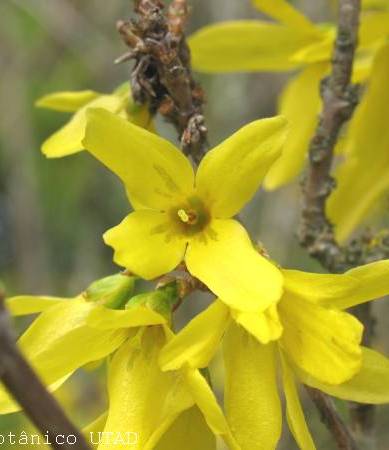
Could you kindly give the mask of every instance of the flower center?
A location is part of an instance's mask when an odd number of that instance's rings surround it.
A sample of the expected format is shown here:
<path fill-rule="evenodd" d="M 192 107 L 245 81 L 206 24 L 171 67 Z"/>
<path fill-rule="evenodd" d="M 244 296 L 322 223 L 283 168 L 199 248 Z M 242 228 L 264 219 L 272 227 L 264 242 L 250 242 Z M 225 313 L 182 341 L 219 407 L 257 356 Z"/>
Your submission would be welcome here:
<path fill-rule="evenodd" d="M 202 231 L 207 226 L 210 221 L 210 215 L 202 200 L 196 197 L 191 197 L 177 207 L 171 210 L 171 216 L 179 232 L 185 235 L 192 235 Z"/>
<path fill-rule="evenodd" d="M 187 210 L 183 209 L 178 209 L 177 214 L 181 221 L 186 224 L 191 225 L 195 225 L 198 221 L 198 215 L 196 211 L 192 209 Z"/>

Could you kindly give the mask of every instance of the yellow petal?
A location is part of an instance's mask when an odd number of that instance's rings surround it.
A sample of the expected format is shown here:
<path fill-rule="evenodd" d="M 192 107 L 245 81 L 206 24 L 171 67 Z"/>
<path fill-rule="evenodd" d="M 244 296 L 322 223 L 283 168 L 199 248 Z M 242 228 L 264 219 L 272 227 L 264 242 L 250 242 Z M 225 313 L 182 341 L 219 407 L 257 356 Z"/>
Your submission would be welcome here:
<path fill-rule="evenodd" d="M 311 21 L 295 8 L 286 0 L 251 0 L 254 6 L 264 13 L 276 20 L 290 27 L 294 27 L 309 33 L 316 34 L 317 30 L 316 26 Z"/>
<path fill-rule="evenodd" d="M 373 9 L 373 10 L 378 9 L 387 10 L 389 7 L 388 1 L 386 0 L 362 0 L 362 7 L 364 10 Z"/>
<path fill-rule="evenodd" d="M 281 433 L 282 418 L 281 407 L 277 386 L 277 380 L 274 344 L 263 345 L 253 338 L 242 327 L 232 324 L 229 328 L 224 341 L 224 351 L 226 378 L 225 383 L 225 404 L 227 417 L 233 434 L 242 450 L 270 450 L 275 449 Z"/>
<path fill-rule="evenodd" d="M 313 303 L 317 303 L 323 306 L 331 306 L 339 308 L 342 301 L 346 301 L 358 295 L 361 284 L 357 277 L 352 276 L 350 272 L 343 274 L 330 274 L 312 273 L 295 270 L 287 270 L 283 269 L 285 291 L 293 296 L 297 296 L 305 300 Z"/>
<path fill-rule="evenodd" d="M 12 316 L 20 316 L 33 314 L 38 313 L 45 311 L 53 306 L 65 301 L 71 301 L 67 298 L 46 296 L 34 296 L 25 295 L 12 297 L 6 299 L 6 305 L 9 311 Z"/>
<path fill-rule="evenodd" d="M 357 373 L 361 365 L 361 350 L 360 345 L 363 329 L 362 324 L 350 314 L 341 311 L 328 309 L 304 300 L 287 292 L 279 304 L 279 312 L 284 329 L 280 342 L 282 347 L 295 364 L 318 379 L 330 384 L 339 384 L 349 379 Z"/>
<path fill-rule="evenodd" d="M 257 339 L 261 344 L 268 344 L 270 341 L 279 339 L 282 333 L 282 326 L 278 315 L 276 305 L 272 305 L 263 312 L 258 313 L 252 312 L 244 312 L 232 310 L 232 316 L 237 323 L 243 327 L 246 331 Z"/>
<path fill-rule="evenodd" d="M 87 317 L 95 306 L 80 299 L 76 299 L 58 304 L 44 312 L 38 317 L 21 337 L 18 342 L 19 347 L 46 383 L 51 383 L 91 361 L 100 359 L 114 351 L 127 337 L 127 330 L 111 330 L 104 333 L 87 325 Z"/>
<path fill-rule="evenodd" d="M 92 101 L 103 94 L 90 90 L 85 90 L 83 91 L 71 91 L 57 92 L 43 96 L 36 102 L 36 106 L 38 107 L 55 110 L 55 111 L 70 112 L 75 112 Z"/>
<path fill-rule="evenodd" d="M 44 382 L 50 386 L 50 390 L 54 391 L 77 369 L 90 362 L 98 360 L 110 354 L 126 339 L 128 334 L 128 330 L 110 330 L 102 333 L 101 330 L 92 328 L 87 325 L 87 317 L 95 306 L 80 299 L 75 299 L 59 303 L 41 314 L 19 339 L 18 345 L 22 352 Z M 8 397 L 4 399 L 4 394 L 0 392 L 0 413 L 12 412 L 18 408 L 13 406 Z"/>
<path fill-rule="evenodd" d="M 389 188 L 389 179 L 386 175 L 389 168 L 389 128 L 386 123 L 386 118 L 389 114 L 389 90 L 384 88 L 389 70 L 389 45 L 385 45 L 378 53 L 373 66 L 369 85 L 355 113 L 344 142 L 342 151 L 345 155 L 345 159 L 336 171 L 337 188 L 329 198 L 327 210 L 330 219 L 336 226 L 335 230 L 337 238 L 342 241 L 347 238 L 354 229 L 373 212 L 374 208 L 385 196 Z"/>
<path fill-rule="evenodd" d="M 289 428 L 297 443 L 300 449 L 305 450 L 315 450 L 316 448 L 308 428 L 300 401 L 298 392 L 295 381 L 294 375 L 282 353 L 280 351 L 282 366 L 282 376 L 284 392 L 285 392 L 287 417 Z"/>
<path fill-rule="evenodd" d="M 312 43 L 315 38 L 301 30 L 286 27 L 282 25 L 256 20 L 243 20 L 239 21 L 230 21 L 209 25 L 200 29 L 189 38 L 189 43 L 193 59 L 193 69 L 203 72 L 265 71 L 283 71 L 297 67 L 301 63 L 292 60 L 292 56 L 299 50 Z"/>
<path fill-rule="evenodd" d="M 102 108 L 114 112 L 118 112 L 124 105 L 123 99 L 114 95 L 102 95 L 88 103 L 76 112 L 69 121 L 60 129 L 48 138 L 42 145 L 42 151 L 48 158 L 55 158 L 65 156 L 76 153 L 84 148 L 82 142 L 85 135 L 86 121 L 86 111 L 90 108 Z"/>
<path fill-rule="evenodd" d="M 235 310 L 261 312 L 273 303 L 277 302 L 281 297 L 283 280 L 280 271 L 271 263 L 255 250 L 244 228 L 234 220 L 214 220 L 210 225 L 210 229 L 202 236 L 192 239 L 189 243 L 185 259 L 189 271 L 209 287 L 222 301 Z"/>
<path fill-rule="evenodd" d="M 210 209 L 214 217 L 221 218 L 229 218 L 236 214 L 252 197 L 259 187 L 262 180 L 272 163 L 280 156 L 282 147 L 286 139 L 287 129 L 285 118 L 278 116 L 272 118 L 259 120 L 248 124 L 209 152 L 201 162 L 196 177 L 196 192 L 203 198 L 204 202 Z"/>
<path fill-rule="evenodd" d="M 114 249 L 114 260 L 117 264 L 127 268 L 132 272 L 146 279 L 151 279 L 163 274 L 171 271 L 180 263 L 183 258 L 185 250 L 186 242 L 180 235 L 176 235 L 172 229 L 168 214 L 147 210 L 138 210 L 129 215 L 117 226 L 107 231 L 104 235 L 104 239 L 105 243 Z"/>
<path fill-rule="evenodd" d="M 193 405 L 193 400 L 185 385 L 185 377 L 178 372 L 162 372 L 159 368 L 158 361 L 158 354 L 165 341 L 164 333 L 160 327 L 150 327 L 142 330 L 139 334 L 122 345 L 113 358 L 110 364 L 108 381 L 109 401 L 109 412 L 104 432 L 116 433 L 134 432 L 138 434 L 138 442 L 131 447 L 138 450 L 152 449 L 166 431 L 181 413 Z M 119 450 L 128 449 L 128 445 L 122 444 L 113 445 L 112 442 L 106 441 L 99 446 L 99 450 L 111 450 L 113 446 Z"/>
<path fill-rule="evenodd" d="M 362 14 L 360 26 L 359 31 L 359 48 L 365 48 L 371 46 L 377 43 L 377 41 L 384 40 L 385 36 L 389 35 L 389 11 L 387 12 L 373 12 Z"/>
<path fill-rule="evenodd" d="M 83 428 L 82 431 L 86 439 L 89 444 L 93 449 L 97 449 L 100 435 L 99 433 L 102 433 L 105 427 L 106 422 L 107 418 L 108 412 L 105 412 L 98 417 L 92 422 Z"/>
<path fill-rule="evenodd" d="M 363 348 L 363 356 L 361 369 L 352 379 L 342 384 L 335 386 L 323 383 L 296 367 L 296 372 L 303 383 L 321 390 L 333 396 L 344 399 L 361 403 L 380 404 L 389 402 L 389 359 L 377 352 L 367 348 Z"/>
<path fill-rule="evenodd" d="M 92 327 L 102 330 L 107 330 L 123 328 L 130 328 L 143 326 L 163 324 L 166 323 L 166 319 L 155 311 L 141 306 L 125 310 L 115 310 L 106 308 L 98 305 L 92 310 L 87 319 L 87 324 Z"/>
<path fill-rule="evenodd" d="M 389 294 L 389 260 L 382 260 L 354 268 L 343 274 L 326 274 L 308 273 L 300 271 L 290 270 L 283 270 L 285 285 L 285 290 L 294 294 L 311 302 L 318 303 L 323 306 L 340 309 L 346 309 L 359 304 L 382 297 Z"/>
<path fill-rule="evenodd" d="M 218 435 L 222 437 L 230 450 L 242 450 L 231 433 L 229 426 L 212 390 L 203 376 L 197 370 L 189 369 L 186 372 L 186 381 L 188 389 L 191 393 L 195 402 L 202 413 L 206 422 L 215 435 Z"/>
<path fill-rule="evenodd" d="M 110 169 L 118 175 L 126 186 L 128 193 L 141 204 L 154 209 L 165 210 L 175 205 L 184 197 L 192 193 L 194 182 L 194 174 L 188 159 L 175 147 L 169 142 L 107 111 L 100 109 L 95 109 L 88 112 L 88 124 L 84 142 L 85 148 Z"/>
<path fill-rule="evenodd" d="M 159 359 L 162 370 L 175 370 L 180 368 L 186 364 L 193 368 L 203 368 L 208 366 L 210 361 L 216 352 L 225 330 L 229 323 L 230 315 L 228 307 L 223 304 L 220 300 L 217 300 L 204 311 L 199 314 L 193 319 L 174 337 L 170 340 L 162 350 Z"/>
<path fill-rule="evenodd" d="M 157 450 L 178 450 L 182 449 L 189 450 L 216 450 L 216 443 L 215 436 L 207 425 L 198 407 L 192 407 L 182 413 L 167 432 L 163 436 L 161 440 L 155 448 Z"/>
<path fill-rule="evenodd" d="M 320 63 L 310 65 L 288 84 L 281 97 L 279 109 L 280 113 L 286 117 L 291 127 L 280 158 L 271 166 L 269 171 L 265 178 L 264 185 L 266 189 L 273 190 L 291 181 L 300 174 L 305 164 L 310 140 L 317 125 L 321 102 L 319 92 L 319 85 L 320 81 L 324 76 L 328 68 L 327 63 Z"/>
<path fill-rule="evenodd" d="M 5 388 L 1 383 L 0 386 L 0 415 L 11 414 L 20 411 L 22 408 Z M 56 381 L 57 382 L 52 383 L 46 387 L 48 391 L 53 393 L 63 385 L 73 373 L 69 373 L 64 376 Z"/>
<path fill-rule="evenodd" d="M 319 62 L 330 61 L 336 35 L 336 28 L 332 26 L 330 27 L 326 27 L 320 30 L 321 34 L 321 39 L 315 41 L 310 45 L 308 45 L 299 50 L 293 55 L 291 59 L 297 62 L 307 64 L 311 64 Z"/>

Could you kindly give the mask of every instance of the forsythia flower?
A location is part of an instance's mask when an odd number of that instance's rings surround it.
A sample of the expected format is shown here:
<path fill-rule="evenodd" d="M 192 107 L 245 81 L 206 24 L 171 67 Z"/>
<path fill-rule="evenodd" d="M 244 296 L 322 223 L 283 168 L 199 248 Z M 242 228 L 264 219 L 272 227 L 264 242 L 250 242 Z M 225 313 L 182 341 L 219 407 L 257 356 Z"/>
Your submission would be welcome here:
<path fill-rule="evenodd" d="M 189 160 L 169 142 L 106 111 L 97 109 L 88 111 L 88 122 L 84 142 L 85 148 L 121 178 L 126 187 L 129 198 L 135 210 L 124 219 L 122 223 L 105 233 L 104 241 L 115 249 L 114 261 L 145 279 L 152 279 L 175 269 L 183 259 L 191 274 L 198 278 L 230 306 L 243 311 L 262 311 L 280 298 L 282 290 L 282 277 L 279 270 L 255 250 L 244 228 L 235 220 L 231 219 L 252 197 L 269 167 L 279 155 L 285 138 L 286 130 L 285 120 L 281 117 L 259 120 L 246 126 L 208 153 L 203 159 L 195 176 Z"/>
<path fill-rule="evenodd" d="M 270 170 L 264 181 L 265 188 L 270 190 L 275 189 L 291 181 L 300 173 L 304 165 L 309 143 L 317 123 L 317 116 L 320 110 L 319 82 L 328 73 L 336 30 L 333 25 L 325 24 L 315 25 L 285 0 L 253 0 L 254 6 L 277 21 L 273 23 L 257 20 L 247 20 L 224 22 L 205 27 L 193 34 L 189 41 L 193 57 L 193 66 L 196 70 L 207 72 L 264 71 L 283 71 L 297 68 L 301 69 L 300 73 L 288 83 L 280 98 L 279 112 L 287 118 L 290 124 L 290 133 L 282 155 Z M 389 11 L 370 11 L 362 15 L 359 33 L 359 45 L 355 63 L 353 78 L 356 83 L 368 78 L 376 42 L 389 34 Z"/>
<path fill-rule="evenodd" d="M 13 316 L 42 312 L 18 341 L 18 345 L 44 382 L 54 390 L 58 387 L 77 369 L 88 363 L 113 355 L 108 364 L 108 383 L 109 405 L 108 412 L 84 430 L 87 436 L 91 431 L 106 431 L 105 435 L 92 437 L 91 441 L 100 450 L 129 448 L 125 438 L 127 432 L 133 432 L 137 437 L 132 448 L 141 450 L 182 448 L 186 427 L 193 428 L 194 443 L 207 450 L 215 449 L 215 436 L 221 436 L 232 450 L 239 450 L 223 414 L 207 382 L 197 369 L 186 367 L 168 373 L 161 371 L 158 362 L 160 349 L 174 336 L 168 326 L 171 308 L 177 298 L 177 292 L 171 287 L 133 296 L 134 278 L 121 275 L 117 275 L 95 282 L 84 294 L 72 299 L 24 296 L 11 298 L 7 302 Z M 0 413 L 5 414 L 19 409 L 4 391 L 0 391 Z"/>
<path fill-rule="evenodd" d="M 82 142 L 85 132 L 86 118 L 86 112 L 88 108 L 103 108 L 115 113 L 140 126 L 147 128 L 152 128 L 151 119 L 146 106 L 137 106 L 133 101 L 128 86 L 123 85 L 117 89 L 111 94 L 102 94 L 91 90 L 71 92 L 59 92 L 47 95 L 39 99 L 36 104 L 39 107 L 45 108 L 57 111 L 74 113 L 69 122 L 45 141 L 42 146 L 42 151 L 48 158 L 55 158 L 70 155 L 78 152 L 83 149 Z"/>
<path fill-rule="evenodd" d="M 337 187 L 330 196 L 327 206 L 328 215 L 332 222 L 336 224 L 335 230 L 338 240 L 344 240 L 354 230 L 357 225 L 370 215 L 373 210 L 383 202 L 389 191 L 389 181 L 387 176 L 389 169 L 389 131 L 386 120 L 389 116 L 389 94 L 386 84 L 389 72 L 389 46 L 386 42 L 377 53 L 372 69 L 372 73 L 362 100 L 355 112 L 354 117 L 350 124 L 348 132 L 342 143 L 344 160 L 340 162 L 335 174 Z"/>
<path fill-rule="evenodd" d="M 285 291 L 277 307 L 273 306 L 261 316 L 247 313 L 235 315 L 218 300 L 195 318 L 173 339 L 165 346 L 160 355 L 161 368 L 165 370 L 176 370 L 183 366 L 195 368 L 207 367 L 224 334 L 224 354 L 226 375 L 225 386 L 225 409 L 232 432 L 242 450 L 271 450 L 276 447 L 281 431 L 281 406 L 277 385 L 277 371 L 282 368 L 283 386 L 286 398 L 286 407 L 289 426 L 300 448 L 306 450 L 315 448 L 304 418 L 295 384 L 296 379 L 340 398 L 366 403 L 380 403 L 389 402 L 389 360 L 378 353 L 360 346 L 363 326 L 357 319 L 343 309 L 389 294 L 389 259 L 356 268 L 341 275 L 304 273 L 299 271 L 284 270 Z"/>

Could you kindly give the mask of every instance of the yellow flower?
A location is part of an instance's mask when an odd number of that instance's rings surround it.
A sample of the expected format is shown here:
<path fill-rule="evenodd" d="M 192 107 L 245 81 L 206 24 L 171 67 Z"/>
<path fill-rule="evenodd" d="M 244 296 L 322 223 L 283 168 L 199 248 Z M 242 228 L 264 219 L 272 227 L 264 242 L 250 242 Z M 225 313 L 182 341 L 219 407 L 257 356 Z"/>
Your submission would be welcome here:
<path fill-rule="evenodd" d="M 282 277 L 280 271 L 271 263 L 256 252 L 245 230 L 240 223 L 231 218 L 252 198 L 268 168 L 279 155 L 285 138 L 286 128 L 285 119 L 278 117 L 256 121 L 244 127 L 208 153 L 202 161 L 195 176 L 189 160 L 171 143 L 104 110 L 88 110 L 88 123 L 84 142 L 85 148 L 120 177 L 125 185 L 130 200 L 135 210 L 124 219 L 122 223 L 106 232 L 104 236 L 105 242 L 114 248 L 114 261 L 145 279 L 153 279 L 176 268 L 183 259 L 191 274 L 198 278 L 229 305 L 241 310 L 262 311 L 280 298 L 282 290 Z"/>
<path fill-rule="evenodd" d="M 278 22 L 274 23 L 257 20 L 247 20 L 224 22 L 207 26 L 194 33 L 189 41 L 193 57 L 193 67 L 197 70 L 204 72 L 269 71 L 284 71 L 294 69 L 301 69 L 299 73 L 287 84 L 279 100 L 279 112 L 287 118 L 290 125 L 290 133 L 282 155 L 271 168 L 264 181 L 265 188 L 271 190 L 278 188 L 291 181 L 300 173 L 305 163 L 308 146 L 317 123 L 317 117 L 321 107 L 321 101 L 319 95 L 319 82 L 329 71 L 332 49 L 335 36 L 335 26 L 328 24 L 314 24 L 285 0 L 253 0 L 254 6 Z M 369 11 L 362 15 L 359 37 L 359 44 L 353 77 L 355 82 L 360 82 L 368 78 L 376 42 L 389 34 L 389 11 Z"/>
<path fill-rule="evenodd" d="M 53 391 L 61 385 L 79 368 L 87 364 L 104 358 L 115 351 L 122 344 L 128 339 L 130 328 L 146 325 L 165 323 L 166 319 L 152 310 L 142 306 L 126 310 L 113 310 L 95 301 L 90 301 L 89 297 L 84 293 L 72 298 L 21 296 L 11 298 L 7 300 L 7 305 L 12 315 L 16 316 L 40 313 L 18 340 L 18 346 L 45 383 Z M 0 389 L 0 413 L 4 414 L 18 410 L 19 406 L 14 403 L 6 392 Z M 133 279 L 125 276 L 119 275 L 118 287 L 124 295 L 124 300 L 129 300 L 133 290 Z M 101 327 L 92 326 L 99 320 L 105 324 L 111 320 L 111 324 L 102 334 Z"/>
<path fill-rule="evenodd" d="M 339 240 L 345 240 L 360 222 L 367 219 L 375 209 L 385 203 L 386 208 L 386 196 L 389 190 L 389 181 L 387 176 L 389 169 L 389 130 L 387 124 L 387 118 L 389 114 L 389 94 L 386 84 L 389 71 L 389 46 L 386 42 L 377 53 L 372 69 L 372 73 L 362 100 L 355 112 L 354 117 L 350 124 L 348 132 L 342 143 L 344 157 L 335 173 L 337 188 L 329 198 L 327 210 L 329 218 L 336 226 L 336 235 Z"/>
<path fill-rule="evenodd" d="M 186 447 L 195 450 L 201 449 L 210 450 L 216 448 L 215 436 L 221 436 L 232 450 L 239 450 L 220 407 L 217 402 L 211 389 L 199 371 L 185 366 L 178 371 L 164 372 L 159 368 L 158 359 L 160 350 L 172 336 L 172 332 L 165 326 L 142 327 L 116 352 L 109 365 L 108 381 L 109 407 L 107 417 L 101 425 L 101 431 L 107 435 L 97 448 L 103 450 L 115 448 L 119 450 L 128 448 L 128 444 L 112 441 L 118 436 L 125 436 L 128 431 L 137 433 L 137 444 L 131 448 L 146 450 L 180 449 Z M 188 430 L 193 440 L 188 442 Z"/>
<path fill-rule="evenodd" d="M 187 426 L 193 427 L 193 448 L 215 449 L 215 437 L 222 437 L 232 450 L 240 450 L 232 435 L 223 413 L 211 389 L 199 371 L 188 366 L 166 373 L 159 368 L 158 359 L 160 350 L 173 336 L 166 319 L 159 311 L 166 308 L 166 299 L 162 292 L 166 287 L 151 293 L 131 297 L 133 293 L 133 281 L 124 275 L 117 275 L 93 284 L 84 294 L 72 299 L 23 296 L 11 298 L 7 302 L 12 314 L 19 315 L 42 312 L 17 343 L 34 368 L 51 390 L 55 390 L 77 369 L 89 363 L 113 355 L 108 361 L 108 379 L 109 409 L 99 419 L 84 430 L 85 435 L 99 450 L 128 448 L 128 441 L 132 442 L 131 448 L 145 450 L 180 449 L 186 437 Z M 0 393 L 0 413 L 4 414 L 19 410 L 3 389 Z M 109 309 L 107 304 L 123 307 L 126 301 L 126 309 Z M 171 300 L 177 301 L 176 294 L 171 294 Z"/>
<path fill-rule="evenodd" d="M 74 113 L 70 120 L 59 130 L 47 139 L 42 146 L 42 151 L 48 158 L 55 158 L 70 155 L 78 152 L 83 149 L 82 142 L 85 132 L 86 118 L 86 112 L 88 108 L 103 108 L 115 113 L 140 126 L 147 128 L 152 128 L 152 124 L 150 116 L 146 107 L 137 106 L 133 101 L 128 87 L 124 85 L 117 89 L 111 94 L 103 94 L 90 90 L 71 92 L 58 92 L 44 96 L 36 102 L 36 106 L 62 112 Z"/>
<path fill-rule="evenodd" d="M 276 447 L 281 431 L 282 414 L 277 384 L 277 371 L 282 370 L 283 382 L 289 426 L 300 448 L 305 450 L 315 448 L 304 418 L 295 384 L 296 379 L 340 398 L 366 403 L 389 403 L 389 360 L 378 353 L 360 346 L 363 328 L 359 321 L 342 310 L 388 294 L 389 290 L 389 261 L 385 260 L 356 268 L 340 275 L 315 274 L 288 270 L 282 271 L 285 278 L 285 292 L 278 305 L 261 314 L 243 313 L 229 310 L 219 299 L 189 323 L 177 336 L 166 345 L 160 354 L 160 363 L 163 370 L 176 370 L 185 365 L 194 368 L 207 367 L 223 337 L 226 375 L 225 386 L 225 409 L 232 432 L 242 450 L 271 450 Z"/>

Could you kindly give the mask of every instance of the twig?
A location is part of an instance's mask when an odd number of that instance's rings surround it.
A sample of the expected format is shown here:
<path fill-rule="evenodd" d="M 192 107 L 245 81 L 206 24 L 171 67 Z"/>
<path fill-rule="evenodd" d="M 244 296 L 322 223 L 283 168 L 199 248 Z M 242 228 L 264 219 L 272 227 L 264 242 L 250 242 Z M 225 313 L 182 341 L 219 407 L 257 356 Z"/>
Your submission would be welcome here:
<path fill-rule="evenodd" d="M 203 91 L 193 78 L 190 65 L 190 51 L 185 39 L 184 30 L 189 12 L 186 0 L 173 0 L 166 13 L 163 4 L 160 0 L 137 0 L 135 4 L 135 11 L 138 16 L 138 20 L 126 21 L 119 21 L 117 27 L 124 41 L 130 47 L 130 51 L 117 61 L 135 59 L 135 65 L 131 73 L 131 83 L 134 99 L 141 104 L 148 104 L 152 114 L 158 112 L 177 129 L 184 153 L 191 156 L 196 164 L 200 161 L 207 149 L 207 129 L 204 123 L 203 109 L 204 99 Z"/>
<path fill-rule="evenodd" d="M 376 245 L 372 247 L 373 237 L 366 234 L 355 240 L 349 246 L 341 247 L 335 239 L 333 226 L 326 216 L 325 208 L 327 199 L 335 185 L 331 172 L 335 146 L 343 124 L 350 119 L 357 103 L 357 87 L 351 84 L 352 71 L 355 52 L 357 46 L 360 5 L 360 0 L 339 0 L 339 22 L 333 56 L 332 69 L 330 76 L 322 81 L 321 92 L 323 106 L 318 126 L 309 148 L 309 165 L 307 174 L 303 184 L 303 203 L 302 218 L 299 236 L 301 245 L 328 270 L 332 272 L 341 272 L 351 267 L 377 259 L 382 255 L 382 247 Z M 308 388 L 308 392 L 323 416 L 323 420 L 332 433 L 340 449 L 355 449 L 355 445 L 346 426 L 337 416 L 336 410 L 330 399 L 317 391 Z M 353 430 L 371 432 L 373 422 L 374 410 L 372 406 L 352 404 L 351 413 Z M 370 306 L 356 307 L 355 311 L 365 326 L 365 340 L 370 341 L 373 327 Z"/>
<path fill-rule="evenodd" d="M 357 42 L 360 6 L 360 0 L 340 0 L 339 5 L 339 19 L 337 36 L 334 48 L 332 71 L 329 77 L 323 80 L 321 90 L 323 105 L 318 126 L 309 148 L 309 167 L 303 186 L 303 206 L 301 226 L 299 236 L 301 245 L 307 248 L 310 255 L 316 258 L 327 268 L 335 272 L 342 271 L 346 263 L 344 253 L 335 240 L 332 225 L 327 218 L 325 212 L 326 201 L 334 186 L 334 181 L 330 174 L 332 165 L 335 145 L 343 124 L 350 119 L 357 102 L 357 96 L 356 87 L 350 84 L 354 57 Z"/>
<path fill-rule="evenodd" d="M 64 450 L 91 450 L 83 436 L 71 423 L 55 399 L 48 392 L 30 366 L 24 358 L 16 345 L 8 314 L 4 306 L 4 295 L 0 291 L 0 380 L 14 398 L 23 408 L 26 414 L 45 437 L 53 449 Z"/>
<path fill-rule="evenodd" d="M 345 424 L 339 416 L 333 403 L 332 399 L 327 396 L 322 392 L 314 388 L 306 386 L 306 389 L 310 397 L 321 414 L 321 419 L 331 432 L 338 446 L 339 450 L 357 450 L 357 447 L 352 437 Z"/>

